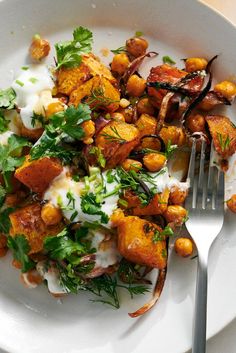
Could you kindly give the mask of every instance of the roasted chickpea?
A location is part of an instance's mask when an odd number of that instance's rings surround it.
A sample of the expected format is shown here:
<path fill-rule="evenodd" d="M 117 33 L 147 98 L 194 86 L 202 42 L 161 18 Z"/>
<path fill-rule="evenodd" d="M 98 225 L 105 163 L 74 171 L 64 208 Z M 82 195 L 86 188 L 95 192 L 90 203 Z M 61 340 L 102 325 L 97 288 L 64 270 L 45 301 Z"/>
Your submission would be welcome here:
<path fill-rule="evenodd" d="M 89 121 L 85 121 L 82 125 L 85 135 L 83 139 L 83 141 L 85 144 L 89 144 L 93 143 L 93 137 L 95 133 L 95 123 L 91 120 L 87 120 Z"/>
<path fill-rule="evenodd" d="M 60 209 L 49 203 L 48 203 L 43 206 L 41 211 L 41 215 L 43 222 L 47 225 L 54 225 L 58 224 L 61 220 L 62 218 L 62 214 Z"/>
<path fill-rule="evenodd" d="M 119 113 L 121 113 L 124 117 L 126 123 L 131 123 L 133 122 L 134 112 L 133 108 L 132 106 L 128 106 L 128 107 L 123 109 L 119 109 Z"/>
<path fill-rule="evenodd" d="M 29 287 L 30 286 L 36 286 L 42 283 L 44 279 L 42 277 L 37 270 L 33 269 L 23 274 L 21 274 L 21 280 L 25 286 Z"/>
<path fill-rule="evenodd" d="M 46 57 L 49 53 L 50 49 L 50 45 L 48 41 L 44 39 L 42 39 L 39 35 L 35 35 L 32 40 L 32 42 L 29 51 L 30 55 L 33 60 L 40 60 Z"/>
<path fill-rule="evenodd" d="M 175 126 L 166 126 L 162 128 L 159 134 L 167 146 L 169 140 L 173 146 L 175 143 L 176 145 L 181 146 L 185 144 L 186 140 L 186 136 L 183 129 Z"/>
<path fill-rule="evenodd" d="M 7 253 L 8 249 L 7 247 L 3 248 L 0 248 L 0 257 L 4 257 Z"/>
<path fill-rule="evenodd" d="M 166 162 L 166 158 L 163 154 L 155 153 L 149 153 L 144 156 L 143 161 L 144 164 L 147 169 L 152 172 L 156 172 L 162 169 L 164 166 Z"/>
<path fill-rule="evenodd" d="M 236 213 L 236 194 L 233 194 L 229 200 L 227 202 L 227 206 L 232 212 Z"/>
<path fill-rule="evenodd" d="M 123 211 L 119 208 L 117 208 L 113 213 L 110 218 L 111 223 L 112 221 L 112 226 L 115 227 L 117 227 L 122 221 L 125 216 Z"/>
<path fill-rule="evenodd" d="M 204 116 L 203 116 L 199 114 L 195 114 L 188 117 L 187 121 L 187 125 L 188 129 L 192 132 L 201 132 L 205 131 L 205 120 Z"/>
<path fill-rule="evenodd" d="M 56 113 L 57 113 L 64 110 L 64 107 L 62 102 L 58 101 L 59 102 L 54 102 L 49 104 L 47 107 L 47 108 L 45 113 L 47 119 L 48 118 Z"/>
<path fill-rule="evenodd" d="M 128 56 L 124 53 L 119 53 L 121 54 L 116 54 L 113 58 L 111 65 L 111 69 L 113 72 L 117 72 L 120 75 L 124 74 L 128 67 L 130 63 Z"/>
<path fill-rule="evenodd" d="M 7 238 L 4 234 L 0 234 L 0 248 L 3 248 L 7 246 Z"/>
<path fill-rule="evenodd" d="M 146 87 L 146 80 L 142 78 L 140 78 L 137 74 L 136 76 L 135 74 L 130 76 L 127 82 L 126 89 L 128 94 L 135 97 L 138 97 L 142 95 Z"/>
<path fill-rule="evenodd" d="M 131 159 L 126 159 L 121 165 L 123 169 L 127 171 L 134 170 L 136 172 L 138 172 L 142 167 L 142 163 L 138 161 Z"/>
<path fill-rule="evenodd" d="M 176 205 L 182 205 L 184 202 L 187 196 L 187 192 L 186 190 L 182 190 L 176 186 L 171 189 L 169 199 L 170 203 Z"/>
<path fill-rule="evenodd" d="M 130 54 L 135 57 L 137 57 L 145 54 L 148 47 L 148 43 L 145 39 L 138 37 L 134 37 L 136 38 L 131 38 L 126 41 L 126 49 L 128 52 Z"/>
<path fill-rule="evenodd" d="M 206 59 L 202 58 L 188 58 L 185 62 L 186 71 L 189 72 L 191 72 L 205 70 L 208 63 Z"/>
<path fill-rule="evenodd" d="M 154 112 L 154 108 L 150 102 L 148 98 L 142 98 L 142 100 L 141 98 L 137 104 L 137 110 L 139 115 L 143 114 L 154 115 L 155 111 Z"/>
<path fill-rule="evenodd" d="M 168 223 L 173 222 L 178 225 L 181 225 L 186 217 L 187 217 L 187 210 L 181 206 L 179 205 L 169 205 L 167 208 L 167 209 L 164 214 L 164 218 L 165 217 Z"/>
<path fill-rule="evenodd" d="M 175 242 L 175 250 L 177 254 L 183 257 L 187 257 L 191 255 L 192 255 L 193 251 L 193 241 L 192 243 L 191 239 L 182 237 L 183 238 L 178 238 Z"/>
<path fill-rule="evenodd" d="M 115 112 L 111 114 L 111 119 L 118 120 L 116 121 L 121 121 L 125 122 L 125 118 L 123 114 L 118 112 Z"/>
<path fill-rule="evenodd" d="M 235 97 L 236 93 L 236 84 L 232 83 L 234 82 L 227 81 L 223 81 L 215 85 L 214 90 L 215 91 L 221 94 L 226 98 L 229 100 L 231 100 Z"/>

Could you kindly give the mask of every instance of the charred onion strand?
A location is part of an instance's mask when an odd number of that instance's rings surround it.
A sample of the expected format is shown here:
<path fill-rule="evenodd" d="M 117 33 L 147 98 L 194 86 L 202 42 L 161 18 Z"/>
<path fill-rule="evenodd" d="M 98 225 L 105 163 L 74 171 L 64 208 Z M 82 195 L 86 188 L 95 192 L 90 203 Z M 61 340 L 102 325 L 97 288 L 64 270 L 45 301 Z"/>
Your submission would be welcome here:
<path fill-rule="evenodd" d="M 143 55 L 138 57 L 134 60 L 131 63 L 126 71 L 122 77 L 122 81 L 125 83 L 126 83 L 130 76 L 134 74 L 139 68 L 143 61 L 146 57 L 150 58 L 154 57 L 158 55 L 158 53 L 153 51 L 154 52 L 149 52 Z"/>
<path fill-rule="evenodd" d="M 167 273 L 167 266 L 166 268 L 159 270 L 159 271 L 156 283 L 154 290 L 153 296 L 151 300 L 135 312 L 127 314 L 131 317 L 134 318 L 135 318 L 142 315 L 151 309 L 156 303 L 160 297 L 161 294 L 163 289 Z"/>
<path fill-rule="evenodd" d="M 186 89 L 177 85 L 173 85 L 167 82 L 161 82 L 155 81 L 157 82 L 151 82 L 147 83 L 148 88 L 149 87 L 153 87 L 158 90 L 160 89 L 164 89 L 175 93 L 179 93 L 185 96 L 192 96 L 196 95 L 196 91 L 190 89 Z"/>
<path fill-rule="evenodd" d="M 142 136 L 140 140 L 142 141 L 143 139 L 148 138 L 154 138 L 158 139 L 158 140 L 160 143 L 161 147 L 160 152 L 163 152 L 164 153 L 166 149 L 166 148 L 165 144 L 163 140 L 159 135 L 153 134 L 149 134 Z"/>

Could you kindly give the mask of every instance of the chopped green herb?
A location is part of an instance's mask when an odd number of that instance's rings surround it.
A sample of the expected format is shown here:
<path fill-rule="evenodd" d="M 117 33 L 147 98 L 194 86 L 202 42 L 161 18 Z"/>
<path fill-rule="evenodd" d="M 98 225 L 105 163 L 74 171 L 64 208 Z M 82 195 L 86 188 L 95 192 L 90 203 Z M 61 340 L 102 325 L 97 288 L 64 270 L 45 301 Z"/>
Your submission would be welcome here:
<path fill-rule="evenodd" d="M 0 206 L 1 208 L 5 200 L 6 194 L 7 193 L 5 188 L 1 185 L 0 186 Z"/>
<path fill-rule="evenodd" d="M 164 64 L 168 64 L 173 65 L 177 63 L 169 56 L 164 56 L 163 55 L 162 60 Z"/>
<path fill-rule="evenodd" d="M 168 236 L 173 236 L 174 234 L 173 230 L 172 229 L 168 224 L 162 231 L 155 230 L 154 232 L 153 239 L 152 238 L 153 243 L 157 243 L 156 242 L 165 240 L 165 237 Z"/>
<path fill-rule="evenodd" d="M 19 86 L 23 87 L 24 85 L 24 83 L 23 82 L 19 80 L 15 80 L 15 81 Z"/>
<path fill-rule="evenodd" d="M 143 36 L 143 32 L 141 31 L 136 31 L 135 33 L 135 37 L 142 37 Z"/>
<path fill-rule="evenodd" d="M 0 110 L 0 133 L 4 133 L 4 132 L 8 131 L 8 126 L 10 121 L 6 120 L 4 116 Z"/>
<path fill-rule="evenodd" d="M 14 208 L 7 208 L 2 211 L 0 211 L 0 232 L 6 235 L 8 235 L 10 230 L 11 224 L 9 216 L 14 210 Z"/>
<path fill-rule="evenodd" d="M 89 154 L 95 155 L 97 159 L 98 164 L 103 168 L 105 168 L 106 164 L 106 160 L 100 148 L 95 146 L 94 146 L 89 150 Z"/>
<path fill-rule="evenodd" d="M 7 243 L 8 247 L 12 250 L 14 259 L 15 259 L 20 262 L 22 266 L 21 270 L 23 273 L 26 272 L 35 267 L 35 263 L 29 258 L 28 254 L 30 250 L 30 246 L 28 242 L 28 241 L 24 235 L 17 235 L 13 237 L 9 236 L 8 235 Z"/>
<path fill-rule="evenodd" d="M 43 127 L 45 126 L 45 119 L 43 115 L 42 114 L 38 114 L 34 112 L 33 111 L 33 116 L 31 118 L 31 122 L 33 127 L 35 127 L 38 122 L 38 126 L 39 125 Z"/>
<path fill-rule="evenodd" d="M 27 71 L 29 68 L 29 66 L 22 66 L 21 69 L 25 71 Z"/>
<path fill-rule="evenodd" d="M 227 149 L 229 148 L 230 144 L 230 142 L 233 140 L 229 138 L 229 135 L 224 135 L 224 137 L 221 133 L 217 133 L 217 135 L 220 145 L 222 152 L 223 152 Z"/>
<path fill-rule="evenodd" d="M 112 53 L 115 54 L 125 53 L 126 51 L 126 47 L 124 46 L 122 46 L 114 50 L 111 50 Z"/>
<path fill-rule="evenodd" d="M 173 145 L 171 144 L 171 140 L 168 140 L 166 147 L 165 154 L 165 155 L 167 159 L 170 159 L 174 152 L 177 148 L 178 147 L 177 145 Z"/>
<path fill-rule="evenodd" d="M 9 89 L 1 90 L 0 91 L 0 108 L 9 109 L 13 109 L 15 105 L 15 101 L 16 95 L 15 91 L 11 88 L 7 88 Z"/>
<path fill-rule="evenodd" d="M 38 79 L 34 77 L 30 77 L 32 78 L 29 78 L 29 80 L 32 84 L 36 84 L 34 83 L 38 82 Z"/>
<path fill-rule="evenodd" d="M 87 193 L 81 197 L 81 208 L 84 213 L 92 215 L 100 215 L 101 217 L 101 222 L 105 224 L 108 223 L 109 219 L 108 215 L 101 210 L 101 203 L 97 201 L 96 195 L 92 193 Z"/>
<path fill-rule="evenodd" d="M 101 134 L 101 136 L 105 136 L 103 137 L 110 142 L 116 142 L 120 144 L 123 144 L 127 141 L 121 137 L 116 127 L 114 126 L 110 126 L 111 133 L 110 134 L 106 132 L 106 133 Z"/>
<path fill-rule="evenodd" d="M 82 54 L 91 52 L 92 47 L 93 37 L 92 32 L 86 28 L 80 26 L 74 30 L 73 35 L 73 40 L 71 41 L 60 42 L 55 45 L 57 60 L 57 64 L 56 69 L 59 69 L 61 67 L 75 67 L 80 65 L 82 60 Z"/>

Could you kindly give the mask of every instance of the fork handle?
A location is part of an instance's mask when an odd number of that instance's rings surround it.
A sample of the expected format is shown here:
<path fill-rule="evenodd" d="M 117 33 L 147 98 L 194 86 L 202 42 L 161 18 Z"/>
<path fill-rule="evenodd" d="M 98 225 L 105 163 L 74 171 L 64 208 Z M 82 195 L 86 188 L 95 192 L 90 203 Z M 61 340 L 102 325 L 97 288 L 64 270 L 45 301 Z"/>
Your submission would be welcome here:
<path fill-rule="evenodd" d="M 193 326 L 192 352 L 193 353 L 205 353 L 206 345 L 206 332 L 207 310 L 207 271 L 208 253 L 203 255 L 199 254 L 198 257 L 198 263 L 197 280 L 196 285 L 195 308 L 195 312 Z"/>

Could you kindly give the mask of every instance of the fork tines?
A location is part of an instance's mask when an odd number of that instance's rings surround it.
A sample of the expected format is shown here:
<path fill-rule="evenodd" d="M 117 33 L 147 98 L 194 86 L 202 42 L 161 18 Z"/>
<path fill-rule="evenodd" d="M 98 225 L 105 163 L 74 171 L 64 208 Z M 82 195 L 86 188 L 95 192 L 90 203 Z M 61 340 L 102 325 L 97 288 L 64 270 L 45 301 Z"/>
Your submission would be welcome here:
<path fill-rule="evenodd" d="M 213 143 L 212 141 L 211 145 L 210 154 L 210 159 L 206 159 L 207 153 L 206 154 L 207 145 L 205 140 L 198 141 L 198 143 L 201 143 L 201 148 L 200 157 L 197 151 L 197 140 L 193 139 L 192 147 L 189 165 L 188 175 L 188 179 L 190 186 L 189 191 L 189 195 L 187 199 L 187 207 L 190 209 L 202 209 L 213 210 L 218 209 L 222 210 L 224 207 L 224 174 L 214 160 L 215 155 L 216 156 Z"/>

